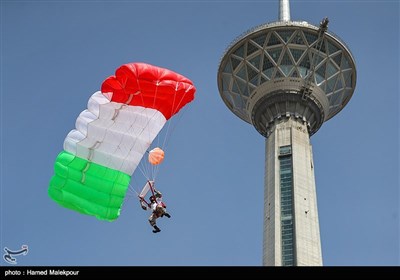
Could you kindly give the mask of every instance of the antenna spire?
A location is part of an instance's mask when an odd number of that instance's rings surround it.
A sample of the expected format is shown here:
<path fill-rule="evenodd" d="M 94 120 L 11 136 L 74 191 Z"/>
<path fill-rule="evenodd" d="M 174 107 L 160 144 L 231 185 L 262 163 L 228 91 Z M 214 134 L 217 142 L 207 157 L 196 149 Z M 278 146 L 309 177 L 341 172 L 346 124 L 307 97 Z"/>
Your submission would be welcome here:
<path fill-rule="evenodd" d="M 289 0 L 280 0 L 279 16 L 279 20 L 282 21 L 290 21 L 290 7 Z"/>

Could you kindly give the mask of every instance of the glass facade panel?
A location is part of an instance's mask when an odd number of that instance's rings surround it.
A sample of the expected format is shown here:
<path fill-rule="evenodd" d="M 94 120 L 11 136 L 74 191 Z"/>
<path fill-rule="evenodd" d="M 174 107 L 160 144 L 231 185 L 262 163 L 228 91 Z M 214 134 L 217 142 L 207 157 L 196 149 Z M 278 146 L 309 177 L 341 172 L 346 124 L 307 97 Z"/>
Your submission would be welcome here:
<path fill-rule="evenodd" d="M 300 64 L 298 65 L 300 66 L 307 69 L 310 69 L 310 60 L 308 54 L 302 59 L 302 60 Z"/>
<path fill-rule="evenodd" d="M 282 50 L 282 48 L 273 48 L 275 49 L 267 50 L 267 51 L 269 55 L 273 58 L 276 63 L 278 63 L 279 58 Z"/>
<path fill-rule="evenodd" d="M 287 52 L 286 51 L 282 59 L 281 64 L 284 65 L 293 65 L 293 64 Z"/>
<path fill-rule="evenodd" d="M 351 68 L 347 59 L 344 55 L 342 58 L 342 67 L 340 68 L 345 69 L 351 69 Z"/>
<path fill-rule="evenodd" d="M 285 76 L 279 71 L 276 71 L 275 78 L 280 78 Z"/>
<path fill-rule="evenodd" d="M 259 71 L 254 70 L 251 66 L 246 65 L 248 76 L 248 80 L 252 80 L 253 78 L 257 76 L 258 72 Z"/>
<path fill-rule="evenodd" d="M 329 61 L 327 64 L 326 73 L 326 77 L 328 78 L 332 76 L 338 72 L 338 69 Z"/>
<path fill-rule="evenodd" d="M 316 73 L 315 76 L 315 81 L 317 85 L 319 85 L 326 80 L 323 79 L 325 78 Z"/>
<path fill-rule="evenodd" d="M 244 106 L 242 98 L 238 95 L 235 95 L 233 96 L 234 102 L 235 107 L 239 108 L 243 108 Z"/>
<path fill-rule="evenodd" d="M 304 52 L 304 50 L 298 49 L 290 49 L 290 51 L 296 63 L 300 60 L 299 59 Z"/>
<path fill-rule="evenodd" d="M 341 95 L 340 92 L 338 93 L 336 93 L 332 95 L 330 100 L 332 104 L 340 104 L 341 99 Z"/>
<path fill-rule="evenodd" d="M 301 77 L 304 78 L 306 77 L 309 72 L 309 71 L 308 69 L 303 67 L 299 67 L 298 69 Z"/>
<path fill-rule="evenodd" d="M 317 36 L 315 33 L 312 33 L 305 31 L 303 32 L 309 45 L 310 45 L 316 41 L 318 37 Z"/>
<path fill-rule="evenodd" d="M 228 60 L 228 62 L 225 67 L 224 70 L 224 72 L 229 73 L 231 73 L 233 71 L 232 68 L 231 64 Z"/>
<path fill-rule="evenodd" d="M 297 71 L 295 70 L 294 70 L 291 75 L 291 77 L 296 77 L 294 78 L 300 77 Z"/>
<path fill-rule="evenodd" d="M 336 64 L 340 67 L 341 67 L 341 62 L 342 54 L 340 51 L 340 53 L 336 55 L 332 58 Z"/>
<path fill-rule="evenodd" d="M 259 84 L 259 75 L 254 76 L 249 82 L 249 85 L 254 85 L 252 86 L 257 87 Z"/>
<path fill-rule="evenodd" d="M 228 91 L 229 89 L 230 77 L 223 77 L 222 82 L 223 87 L 223 91 Z"/>
<path fill-rule="evenodd" d="M 328 80 L 327 85 L 327 89 L 326 87 L 327 94 L 333 91 L 334 90 L 337 78 L 337 76 L 335 76 Z"/>
<path fill-rule="evenodd" d="M 234 106 L 233 101 L 233 99 L 231 93 L 228 91 L 223 91 L 222 94 L 224 97 L 226 101 L 229 105 L 229 106 L 233 107 Z"/>
<path fill-rule="evenodd" d="M 285 30 L 281 31 L 277 31 L 278 35 L 286 42 L 288 42 L 290 38 L 294 31 L 292 30 Z"/>
<path fill-rule="evenodd" d="M 293 68 L 292 66 L 284 65 L 283 64 L 280 68 L 282 72 L 283 72 L 286 77 L 288 77 L 290 72 Z"/>
<path fill-rule="evenodd" d="M 240 57 L 244 57 L 244 45 L 242 45 L 233 53 L 236 55 Z"/>
<path fill-rule="evenodd" d="M 271 68 L 269 69 L 268 69 L 262 72 L 267 76 L 267 77 L 271 79 L 273 75 L 274 70 L 275 69 Z"/>
<path fill-rule="evenodd" d="M 259 50 L 257 47 L 252 44 L 253 43 L 248 42 L 247 47 L 247 56 L 251 55 L 253 53 L 258 50 Z"/>
<path fill-rule="evenodd" d="M 262 84 L 268 81 L 267 77 L 266 79 L 263 75 L 261 75 L 260 84 Z"/>
<path fill-rule="evenodd" d="M 259 55 L 258 55 L 253 58 L 249 60 L 250 64 L 251 64 L 258 69 L 260 65 L 261 56 Z"/>
<path fill-rule="evenodd" d="M 339 90 L 343 88 L 342 76 L 340 75 L 339 74 L 335 90 Z"/>
<path fill-rule="evenodd" d="M 232 92 L 239 94 L 240 94 L 240 91 L 237 84 L 236 80 L 234 80 L 232 88 Z"/>
<path fill-rule="evenodd" d="M 290 43 L 299 45 L 303 45 L 305 44 L 303 39 L 301 35 L 301 34 L 300 30 L 299 32 L 297 32 L 295 36 L 293 38 Z"/>
<path fill-rule="evenodd" d="M 262 35 L 260 36 L 259 36 L 253 39 L 251 39 L 261 47 L 263 47 L 266 37 L 266 35 Z"/>
<path fill-rule="evenodd" d="M 244 67 L 242 67 L 236 75 L 237 76 L 244 80 L 248 79 L 247 78 L 246 68 Z"/>
<path fill-rule="evenodd" d="M 321 40 L 323 41 L 319 40 L 313 47 L 314 48 L 321 52 L 326 53 L 325 42 L 326 41 Z"/>
<path fill-rule="evenodd" d="M 338 51 L 340 49 L 335 45 L 331 43 L 333 42 L 328 41 L 328 49 L 330 54 L 332 54 Z"/>
<path fill-rule="evenodd" d="M 291 266 L 295 265 L 294 244 L 293 210 L 293 182 L 292 159 L 292 151 L 291 146 L 282 146 L 279 151 L 280 179 L 280 202 L 281 224 L 281 237 L 282 245 L 281 249 L 282 259 L 282 266 Z"/>
<path fill-rule="evenodd" d="M 238 59 L 234 57 L 231 57 L 231 60 L 233 69 L 236 69 L 238 65 L 239 65 L 241 61 Z"/>
<path fill-rule="evenodd" d="M 274 65 L 265 54 L 264 56 L 263 67 L 263 71 L 268 70 L 266 69 L 270 69 L 274 67 Z"/>
<path fill-rule="evenodd" d="M 324 63 L 316 70 L 316 74 L 317 74 L 322 77 L 325 77 L 326 65 L 326 63 Z"/>
<path fill-rule="evenodd" d="M 246 90 L 247 86 L 247 83 L 237 78 L 234 80 L 236 81 L 241 93 L 243 94 Z"/>
<path fill-rule="evenodd" d="M 345 81 L 346 87 L 351 87 L 352 83 L 352 71 L 348 70 L 350 71 L 345 71 L 343 72 L 343 76 Z"/>
<path fill-rule="evenodd" d="M 324 56 L 314 53 L 312 53 L 312 62 L 314 66 L 318 66 L 325 58 Z"/>
<path fill-rule="evenodd" d="M 267 44 L 267 46 L 269 46 L 281 44 L 280 40 L 276 37 L 274 33 L 271 33 L 271 35 Z"/>

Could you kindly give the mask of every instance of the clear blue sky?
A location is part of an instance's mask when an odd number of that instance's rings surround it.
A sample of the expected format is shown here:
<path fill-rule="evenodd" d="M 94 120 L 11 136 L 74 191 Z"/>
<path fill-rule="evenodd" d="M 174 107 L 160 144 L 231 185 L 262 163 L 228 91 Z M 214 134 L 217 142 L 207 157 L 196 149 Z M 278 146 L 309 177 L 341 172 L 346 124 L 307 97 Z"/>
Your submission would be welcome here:
<path fill-rule="evenodd" d="M 253 127 L 237 118 L 224 105 L 217 89 L 217 71 L 220 59 L 226 48 L 236 37 L 251 27 L 278 19 L 278 0 L 259 1 L 13 1 L 1 0 L 1 220 L 1 248 L 19 249 L 24 244 L 29 245 L 29 254 L 17 257 L 19 265 L 184 266 L 260 266 L 262 261 L 263 195 L 264 173 L 264 140 Z M 329 28 L 343 39 L 354 54 L 357 65 L 357 83 L 354 95 L 344 110 L 326 123 L 310 140 L 313 144 L 320 225 L 324 266 L 399 265 L 399 1 L 302 1 L 291 1 L 292 20 L 304 20 L 316 25 L 325 15 L 330 18 Z M 144 62 L 171 69 L 191 79 L 197 88 L 196 98 L 187 108 L 175 128 L 169 142 L 166 161 L 160 169 L 157 179 L 158 187 L 163 193 L 172 218 L 158 220 L 162 233 L 153 234 L 147 220 L 149 213 L 142 210 L 135 199 L 128 199 L 119 218 L 113 222 L 105 222 L 62 208 L 47 196 L 47 191 L 56 156 L 62 150 L 64 138 L 74 126 L 77 115 L 86 108 L 87 100 L 119 66 L 131 62 Z M 131 182 L 136 191 L 145 183 L 139 177 Z"/>

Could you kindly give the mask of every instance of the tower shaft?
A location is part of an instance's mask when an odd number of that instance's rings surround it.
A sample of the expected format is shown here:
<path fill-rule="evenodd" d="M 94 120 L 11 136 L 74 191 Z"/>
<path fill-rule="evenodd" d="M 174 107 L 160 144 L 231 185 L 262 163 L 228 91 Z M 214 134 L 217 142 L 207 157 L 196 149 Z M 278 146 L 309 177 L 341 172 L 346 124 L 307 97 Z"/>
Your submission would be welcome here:
<path fill-rule="evenodd" d="M 322 258 L 315 183 L 312 149 L 306 123 L 298 119 L 291 117 L 276 120 L 271 133 L 266 140 L 266 159 L 264 203 L 264 220 L 263 265 L 270 266 L 318 266 L 322 265 Z"/>

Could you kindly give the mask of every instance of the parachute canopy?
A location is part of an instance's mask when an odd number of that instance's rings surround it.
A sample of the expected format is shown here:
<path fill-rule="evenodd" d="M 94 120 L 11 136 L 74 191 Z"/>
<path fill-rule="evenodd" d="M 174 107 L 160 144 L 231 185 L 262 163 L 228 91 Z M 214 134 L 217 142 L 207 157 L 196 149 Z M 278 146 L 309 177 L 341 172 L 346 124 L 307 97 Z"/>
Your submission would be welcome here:
<path fill-rule="evenodd" d="M 164 151 L 158 147 L 152 149 L 149 153 L 148 159 L 151 164 L 156 165 L 161 164 L 164 159 Z"/>
<path fill-rule="evenodd" d="M 95 92 L 89 99 L 87 109 L 82 112 L 76 120 L 75 129 L 71 130 L 64 141 L 64 150 L 57 157 L 54 168 L 55 173 L 51 179 L 48 193 L 51 198 L 64 207 L 86 214 L 95 216 L 99 219 L 113 221 L 119 216 L 122 204 L 132 175 L 147 150 L 166 122 L 187 104 L 193 100 L 196 89 L 191 81 L 185 77 L 170 70 L 143 63 L 132 63 L 123 65 L 117 69 L 115 75 L 106 79 L 101 86 L 101 91 Z M 164 157 L 164 153 L 156 148 L 149 152 L 149 161 L 151 154 L 153 164 L 160 164 Z"/>

